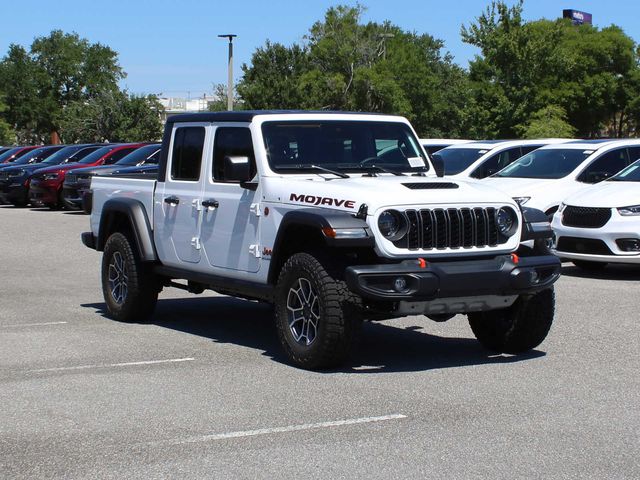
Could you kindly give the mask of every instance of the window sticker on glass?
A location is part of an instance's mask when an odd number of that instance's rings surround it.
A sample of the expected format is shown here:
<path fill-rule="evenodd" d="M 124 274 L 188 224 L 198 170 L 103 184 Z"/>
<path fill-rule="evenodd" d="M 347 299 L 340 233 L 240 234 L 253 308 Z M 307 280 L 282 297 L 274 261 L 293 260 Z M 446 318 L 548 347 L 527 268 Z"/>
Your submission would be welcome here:
<path fill-rule="evenodd" d="M 423 167 L 426 165 L 421 157 L 408 157 L 407 159 L 409 163 L 409 164 L 412 168 Z"/>
<path fill-rule="evenodd" d="M 480 154 L 484 154 L 488 152 L 490 150 L 479 150 L 478 153 Z"/>
<path fill-rule="evenodd" d="M 586 150 L 582 152 L 584 153 L 582 154 L 586 154 L 589 155 L 595 152 L 593 151 L 595 150 Z"/>

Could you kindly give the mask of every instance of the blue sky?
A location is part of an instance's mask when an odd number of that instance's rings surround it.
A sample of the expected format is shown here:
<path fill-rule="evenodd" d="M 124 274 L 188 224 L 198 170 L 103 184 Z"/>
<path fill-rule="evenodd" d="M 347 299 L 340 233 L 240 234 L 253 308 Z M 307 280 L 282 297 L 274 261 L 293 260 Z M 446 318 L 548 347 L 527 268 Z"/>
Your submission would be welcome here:
<path fill-rule="evenodd" d="M 120 63 L 128 75 L 121 85 L 136 93 L 161 93 L 167 96 L 198 96 L 211 92 L 213 83 L 226 83 L 227 42 L 216 37 L 221 33 L 235 33 L 235 78 L 239 76 L 241 63 L 248 62 L 253 51 L 267 40 L 288 44 L 301 41 L 310 26 L 322 17 L 328 7 L 342 3 L 352 5 L 353 1 L 255 0 L 227 1 L 213 0 L 117 0 L 107 1 L 47 0 L 10 0 L 10 6 L 3 7 L 4 19 L 0 33 L 0 55 L 4 56 L 10 42 L 29 46 L 34 37 L 48 34 L 53 29 L 76 32 L 93 42 L 103 42 L 119 52 Z M 460 40 L 460 26 L 472 22 L 490 2 L 475 0 L 360 0 L 361 4 L 367 7 L 364 20 L 379 21 L 389 20 L 407 30 L 430 34 L 445 41 L 445 46 L 454 56 L 456 62 L 464 67 L 477 51 Z M 573 8 L 593 13 L 595 26 L 600 27 L 617 24 L 636 41 L 640 41 L 640 2 L 636 0 L 585 1 L 525 0 L 524 13 L 526 19 L 553 18 L 561 16 L 563 8 Z"/>

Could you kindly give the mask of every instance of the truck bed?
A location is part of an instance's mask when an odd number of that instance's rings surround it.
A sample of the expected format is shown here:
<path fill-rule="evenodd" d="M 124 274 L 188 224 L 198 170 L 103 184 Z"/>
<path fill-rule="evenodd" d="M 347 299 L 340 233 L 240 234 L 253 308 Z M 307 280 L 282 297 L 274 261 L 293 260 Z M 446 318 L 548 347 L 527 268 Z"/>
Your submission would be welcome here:
<path fill-rule="evenodd" d="M 106 202 L 112 198 L 132 198 L 138 200 L 143 204 L 149 218 L 150 225 L 153 225 L 153 205 L 156 183 L 156 179 L 145 179 L 114 177 L 107 177 L 93 176 L 91 184 L 91 189 L 93 193 L 91 219 L 91 230 L 96 234 L 99 229 L 100 219 L 103 206 Z"/>

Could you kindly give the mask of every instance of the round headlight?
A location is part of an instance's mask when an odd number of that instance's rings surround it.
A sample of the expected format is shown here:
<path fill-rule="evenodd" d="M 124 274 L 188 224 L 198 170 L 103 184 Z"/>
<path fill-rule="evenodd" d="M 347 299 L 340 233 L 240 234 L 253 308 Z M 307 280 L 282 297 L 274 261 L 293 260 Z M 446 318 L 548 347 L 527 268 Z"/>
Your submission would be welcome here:
<path fill-rule="evenodd" d="M 514 211 L 510 208 L 501 208 L 496 211 L 496 223 L 498 230 L 502 235 L 507 236 L 511 236 L 515 232 L 515 228 L 517 224 L 517 217 Z"/>
<path fill-rule="evenodd" d="M 391 241 L 397 241 L 406 235 L 407 229 L 407 222 L 404 216 L 400 212 L 393 210 L 386 210 L 378 217 L 378 228 L 384 237 Z"/>

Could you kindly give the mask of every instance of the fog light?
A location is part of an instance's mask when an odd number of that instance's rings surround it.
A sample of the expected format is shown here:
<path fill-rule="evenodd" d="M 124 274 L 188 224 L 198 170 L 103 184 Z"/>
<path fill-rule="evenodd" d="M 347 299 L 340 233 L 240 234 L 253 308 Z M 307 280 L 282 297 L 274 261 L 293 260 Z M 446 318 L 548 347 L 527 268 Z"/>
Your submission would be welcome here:
<path fill-rule="evenodd" d="M 407 283 L 406 279 L 402 277 L 399 277 L 394 280 L 394 289 L 398 292 L 403 292 L 407 290 Z"/>
<path fill-rule="evenodd" d="M 640 239 L 617 239 L 616 242 L 621 251 L 628 252 L 640 252 Z"/>

